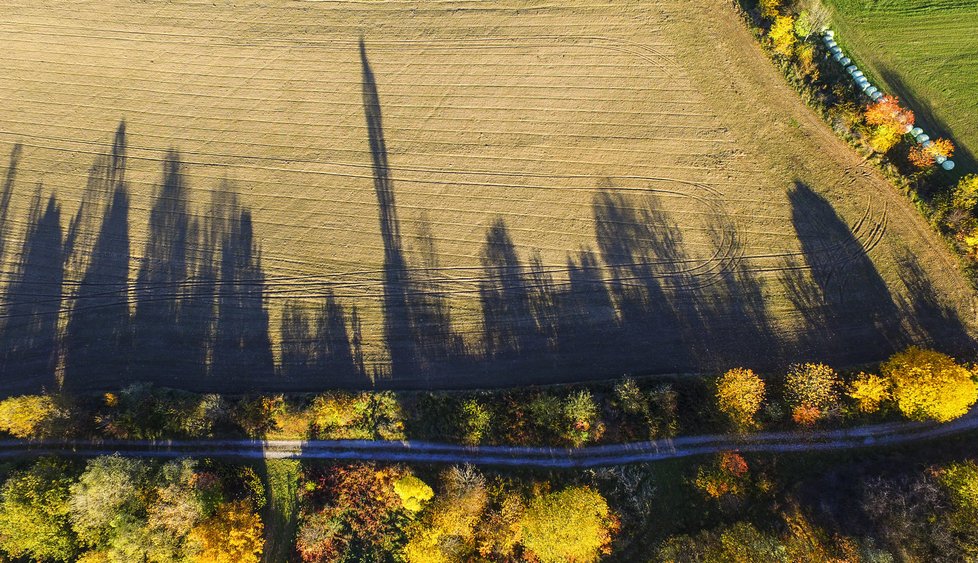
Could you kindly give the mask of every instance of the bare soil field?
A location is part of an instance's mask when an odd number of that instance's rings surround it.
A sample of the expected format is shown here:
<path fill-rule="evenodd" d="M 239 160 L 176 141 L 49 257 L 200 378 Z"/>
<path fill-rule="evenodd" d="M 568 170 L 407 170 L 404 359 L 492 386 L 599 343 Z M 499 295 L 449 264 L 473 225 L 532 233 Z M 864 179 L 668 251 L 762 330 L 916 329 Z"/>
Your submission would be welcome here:
<path fill-rule="evenodd" d="M 6 1 L 0 30 L 0 144 L 11 153 L 0 198 L 0 259 L 4 265 L 1 387 L 8 393 L 54 386 L 100 390 L 139 380 L 185 388 L 232 391 L 356 387 L 480 387 L 583 380 L 637 373 L 705 372 L 740 365 L 770 370 L 796 360 L 819 359 L 840 367 L 875 361 L 912 342 L 957 352 L 970 344 L 975 318 L 973 295 L 949 253 L 905 199 L 831 134 L 785 85 L 725 2 L 714 0 L 533 1 L 146 2 Z"/>

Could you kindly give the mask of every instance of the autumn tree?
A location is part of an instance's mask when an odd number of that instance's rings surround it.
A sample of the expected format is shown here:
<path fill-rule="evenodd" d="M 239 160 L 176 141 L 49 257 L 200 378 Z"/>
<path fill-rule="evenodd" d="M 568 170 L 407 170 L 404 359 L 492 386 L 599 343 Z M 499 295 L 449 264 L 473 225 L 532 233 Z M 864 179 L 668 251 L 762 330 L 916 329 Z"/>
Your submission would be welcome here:
<path fill-rule="evenodd" d="M 919 169 L 925 169 L 934 165 L 939 157 L 946 159 L 953 156 L 955 146 L 950 140 L 943 138 L 932 140 L 928 146 L 918 145 L 914 146 L 908 153 L 908 161 Z"/>
<path fill-rule="evenodd" d="M 728 371 L 721 376 L 717 383 L 716 396 L 719 408 L 741 429 L 748 429 L 756 426 L 755 416 L 759 410 L 765 398 L 765 382 L 751 370 L 742 368 L 736 368 Z"/>
<path fill-rule="evenodd" d="M 759 0 L 759 9 L 762 17 L 767 19 L 772 20 L 778 16 L 780 12 L 781 6 L 783 0 Z"/>
<path fill-rule="evenodd" d="M 912 347 L 891 357 L 882 367 L 883 375 L 890 380 L 893 390 L 893 396 L 899 409 L 909 418 L 916 420 L 931 420 L 946 422 L 964 415 L 978 399 L 978 388 L 970 371 L 945 354 L 916 347 Z"/>
<path fill-rule="evenodd" d="M 838 406 L 840 379 L 835 371 L 827 365 L 818 363 L 793 364 L 789 369 L 785 381 L 785 393 L 787 402 L 792 409 L 792 417 L 797 423 L 808 426 L 813 424 L 824 417 Z"/>
<path fill-rule="evenodd" d="M 401 500 L 402 505 L 410 512 L 417 512 L 421 510 L 426 502 L 430 500 L 434 494 L 433 490 L 425 482 L 413 475 L 408 474 L 393 482 L 394 491 Z"/>
<path fill-rule="evenodd" d="M 405 547 L 405 557 L 409 563 L 443 563 L 471 561 L 476 551 L 475 529 L 488 503 L 488 495 L 484 477 L 472 466 L 455 466 L 444 472 L 442 476 L 442 493 L 436 497 L 419 520 L 414 522 L 408 530 L 408 541 Z"/>
<path fill-rule="evenodd" d="M 868 107 L 865 112 L 864 117 L 865 123 L 873 128 L 868 142 L 876 152 L 885 153 L 898 143 L 905 133 L 913 126 L 915 119 L 912 111 L 902 107 L 897 98 L 890 96 L 884 96 Z"/>
<path fill-rule="evenodd" d="M 711 464 L 702 466 L 698 469 L 696 478 L 694 482 L 695 486 L 708 497 L 715 499 L 721 499 L 725 497 L 739 497 L 745 492 L 748 481 L 748 465 L 746 461 L 739 453 L 730 451 L 719 454 Z"/>
<path fill-rule="evenodd" d="M 69 466 L 60 460 L 44 458 L 38 461 L 27 470 L 16 472 L 9 477 L 0 490 L 0 548 L 14 558 L 29 558 L 36 561 L 73 561 L 78 549 L 76 539 L 70 524 L 69 488 L 71 483 L 71 472 Z"/>
<path fill-rule="evenodd" d="M 848 393 L 849 397 L 856 401 L 859 411 L 865 413 L 874 413 L 878 411 L 882 403 L 891 397 L 890 390 L 890 383 L 886 378 L 873 374 L 860 373 L 852 382 L 848 389 Z"/>
<path fill-rule="evenodd" d="M 382 555 L 398 549 L 393 543 L 399 535 L 397 517 L 404 511 L 401 499 L 394 490 L 394 483 L 404 475 L 400 470 L 390 467 L 379 468 L 372 464 L 328 465 L 310 476 L 302 495 L 308 500 L 301 514 L 297 537 L 297 549 L 304 562 L 322 562 L 343 560 L 353 545 L 366 558 L 382 559 Z"/>
<path fill-rule="evenodd" d="M 256 563 L 260 561 L 264 546 L 263 525 L 260 516 L 252 512 L 251 505 L 246 501 L 235 501 L 221 505 L 213 516 L 195 526 L 188 535 L 188 543 L 192 548 L 192 561 L 199 563 Z"/>
<path fill-rule="evenodd" d="M 51 435 L 56 422 L 67 415 L 66 411 L 58 405 L 53 397 L 46 395 L 25 395 L 6 398 L 0 402 L 0 430 L 5 431 L 18 438 L 42 438 Z"/>
<path fill-rule="evenodd" d="M 795 47 L 798 41 L 798 37 L 795 33 L 795 21 L 794 17 L 787 15 L 778 15 L 774 20 L 768 33 L 768 36 L 775 52 L 785 57 L 789 57 L 793 56 Z"/>
<path fill-rule="evenodd" d="M 536 497 L 531 500 L 521 522 L 524 548 L 541 563 L 586 563 L 596 561 L 604 554 L 608 553 L 612 536 L 617 528 L 617 520 L 610 510 L 605 500 L 599 493 L 588 487 L 571 487 L 561 491 Z"/>

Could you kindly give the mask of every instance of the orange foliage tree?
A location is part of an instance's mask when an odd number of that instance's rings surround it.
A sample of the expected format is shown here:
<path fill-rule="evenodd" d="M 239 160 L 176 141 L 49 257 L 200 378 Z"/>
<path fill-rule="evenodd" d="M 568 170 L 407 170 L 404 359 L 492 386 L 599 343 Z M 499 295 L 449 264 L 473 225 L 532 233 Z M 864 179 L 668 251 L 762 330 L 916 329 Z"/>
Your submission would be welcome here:
<path fill-rule="evenodd" d="M 913 126 L 915 119 L 913 112 L 900 106 L 898 98 L 888 96 L 884 96 L 867 108 L 864 114 L 865 123 L 873 128 L 869 143 L 876 152 L 885 153 L 898 143 L 903 134 Z"/>
<path fill-rule="evenodd" d="M 923 147 L 922 145 L 914 146 L 909 152 L 908 158 L 911 163 L 918 168 L 923 169 L 934 165 L 938 157 L 950 158 L 953 154 L 955 148 L 953 144 L 950 140 L 943 138 L 935 139 L 928 147 Z"/>

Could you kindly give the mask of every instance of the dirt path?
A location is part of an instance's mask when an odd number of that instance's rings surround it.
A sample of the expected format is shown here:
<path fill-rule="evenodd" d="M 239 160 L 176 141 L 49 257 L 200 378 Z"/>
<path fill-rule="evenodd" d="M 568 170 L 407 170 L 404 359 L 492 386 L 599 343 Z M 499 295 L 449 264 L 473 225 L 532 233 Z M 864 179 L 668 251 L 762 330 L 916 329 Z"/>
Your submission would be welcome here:
<path fill-rule="evenodd" d="M 978 410 L 974 410 L 965 417 L 943 425 L 910 422 L 873 425 L 847 429 L 810 432 L 768 432 L 744 436 L 728 435 L 687 436 L 666 440 L 586 447 L 576 449 L 540 447 L 487 446 L 469 447 L 451 444 L 417 441 L 257 440 L 89 441 L 45 441 L 32 443 L 12 440 L 0 442 L 0 458 L 48 455 L 88 457 L 118 453 L 126 456 L 150 458 L 175 458 L 193 456 L 246 459 L 313 459 L 339 461 L 370 461 L 493 465 L 526 467 L 579 468 L 650 462 L 734 450 L 745 452 L 796 452 L 851 449 L 902 444 L 944 437 L 978 429 Z"/>

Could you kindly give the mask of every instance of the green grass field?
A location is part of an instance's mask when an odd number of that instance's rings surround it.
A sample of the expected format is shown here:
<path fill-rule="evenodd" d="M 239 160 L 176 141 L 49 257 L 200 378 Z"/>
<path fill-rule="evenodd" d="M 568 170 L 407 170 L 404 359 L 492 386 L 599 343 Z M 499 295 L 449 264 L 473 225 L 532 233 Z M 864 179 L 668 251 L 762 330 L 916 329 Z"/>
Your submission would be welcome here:
<path fill-rule="evenodd" d="M 975 171 L 975 155 L 978 150 L 978 27 L 978 0 L 827 0 L 835 9 L 832 27 L 837 30 L 837 40 L 846 52 L 871 76 L 882 83 L 884 91 L 900 96 L 916 113 L 918 123 L 927 130 L 950 136 L 960 150 L 955 159 L 964 171 Z"/>

